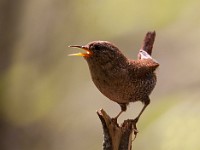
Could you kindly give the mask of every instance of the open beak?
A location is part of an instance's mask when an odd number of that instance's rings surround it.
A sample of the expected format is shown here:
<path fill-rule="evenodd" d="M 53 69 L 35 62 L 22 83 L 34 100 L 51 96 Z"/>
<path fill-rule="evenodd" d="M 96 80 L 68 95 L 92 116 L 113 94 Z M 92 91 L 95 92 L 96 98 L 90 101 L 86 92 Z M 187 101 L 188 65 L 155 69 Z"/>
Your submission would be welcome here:
<path fill-rule="evenodd" d="M 87 47 L 83 46 L 75 45 L 71 45 L 73 46 L 67 46 L 69 47 L 78 48 L 82 49 L 86 51 L 85 53 L 78 53 L 70 54 L 67 56 L 80 56 L 89 57 L 92 53 Z"/>

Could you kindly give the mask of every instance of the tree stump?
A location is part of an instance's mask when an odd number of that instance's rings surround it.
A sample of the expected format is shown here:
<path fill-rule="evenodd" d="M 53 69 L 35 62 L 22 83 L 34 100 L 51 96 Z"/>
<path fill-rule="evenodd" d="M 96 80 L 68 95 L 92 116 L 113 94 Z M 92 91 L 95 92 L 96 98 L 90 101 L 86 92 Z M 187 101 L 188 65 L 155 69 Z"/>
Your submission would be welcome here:
<path fill-rule="evenodd" d="M 130 119 L 126 120 L 120 125 L 116 122 L 118 121 L 113 119 L 102 109 L 98 111 L 97 112 L 97 113 L 101 121 L 103 127 L 104 139 L 103 146 L 103 150 L 131 150 L 132 148 L 132 142 L 136 137 L 137 133 L 138 133 L 136 125 L 137 121 L 133 119 Z M 132 134 L 134 134 L 134 139 L 132 139 Z"/>

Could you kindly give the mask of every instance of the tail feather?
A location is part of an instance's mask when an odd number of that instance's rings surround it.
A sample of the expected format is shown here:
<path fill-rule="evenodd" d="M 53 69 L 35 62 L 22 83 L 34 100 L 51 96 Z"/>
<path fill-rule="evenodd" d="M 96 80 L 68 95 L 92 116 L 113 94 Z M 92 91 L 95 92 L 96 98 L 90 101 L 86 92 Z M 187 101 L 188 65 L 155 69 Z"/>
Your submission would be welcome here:
<path fill-rule="evenodd" d="M 154 42 L 155 41 L 156 33 L 155 31 L 152 32 L 147 32 L 147 33 L 144 39 L 141 49 L 142 50 L 146 51 L 151 57 Z M 139 59 L 141 59 L 139 55 L 138 58 Z"/>

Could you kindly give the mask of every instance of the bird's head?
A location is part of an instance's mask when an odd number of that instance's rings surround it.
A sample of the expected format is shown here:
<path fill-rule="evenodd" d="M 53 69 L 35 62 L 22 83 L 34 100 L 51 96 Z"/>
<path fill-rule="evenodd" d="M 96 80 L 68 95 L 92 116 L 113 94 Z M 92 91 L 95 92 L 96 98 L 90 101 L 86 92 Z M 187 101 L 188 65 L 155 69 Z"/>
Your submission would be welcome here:
<path fill-rule="evenodd" d="M 78 48 L 85 50 L 85 51 L 86 52 L 82 53 L 69 54 L 69 56 L 82 56 L 88 61 L 92 60 L 101 61 L 101 62 L 104 61 L 104 62 L 109 61 L 113 61 L 117 59 L 120 59 L 121 57 L 125 58 L 125 56 L 121 53 L 119 49 L 111 43 L 106 41 L 93 41 L 84 46 L 76 45 L 69 46 L 69 47 L 73 47 Z"/>

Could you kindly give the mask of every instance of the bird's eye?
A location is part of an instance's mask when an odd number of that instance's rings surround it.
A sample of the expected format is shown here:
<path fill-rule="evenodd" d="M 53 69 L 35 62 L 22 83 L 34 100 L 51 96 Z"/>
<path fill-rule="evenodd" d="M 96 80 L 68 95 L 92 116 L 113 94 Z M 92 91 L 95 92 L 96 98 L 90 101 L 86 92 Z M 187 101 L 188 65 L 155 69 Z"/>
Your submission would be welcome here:
<path fill-rule="evenodd" d="M 94 49 L 96 50 L 100 50 L 100 46 L 98 45 L 94 45 Z"/>

